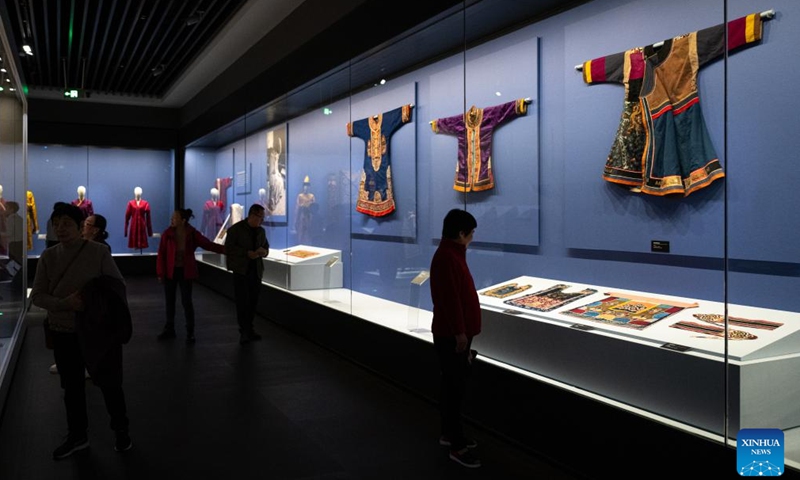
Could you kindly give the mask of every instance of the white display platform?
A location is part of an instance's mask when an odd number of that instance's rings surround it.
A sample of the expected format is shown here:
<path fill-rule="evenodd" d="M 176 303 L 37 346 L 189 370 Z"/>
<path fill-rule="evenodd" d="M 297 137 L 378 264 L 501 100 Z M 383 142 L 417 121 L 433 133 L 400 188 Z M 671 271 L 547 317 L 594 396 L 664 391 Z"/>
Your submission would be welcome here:
<path fill-rule="evenodd" d="M 264 260 L 264 269 L 262 280 L 266 283 L 290 290 L 309 290 L 339 288 L 343 287 L 343 273 L 342 254 L 340 250 L 327 249 L 303 245 L 299 245 L 286 249 L 270 249 L 269 255 Z"/>
<path fill-rule="evenodd" d="M 723 434 L 726 391 L 732 431 L 747 427 L 791 428 L 800 425 L 800 409 L 795 401 L 800 379 L 800 315 L 796 313 L 728 304 L 728 315 L 784 323 L 773 331 L 743 327 L 729 327 L 758 335 L 755 340 L 733 340 L 726 342 L 721 338 L 669 327 L 680 320 L 702 323 L 692 316 L 696 313 L 724 313 L 724 303 L 714 302 L 549 279 L 522 276 L 482 289 L 479 293 L 510 283 L 532 285 L 529 289 L 502 299 L 479 295 L 483 311 L 483 332 L 474 339 L 474 346 L 484 355 L 654 413 L 716 433 Z M 610 292 L 697 305 L 662 319 L 640 330 L 566 315 L 561 312 L 604 299 Z M 548 312 L 540 312 L 507 305 L 505 301 L 546 289 L 557 284 L 571 285 L 565 293 L 590 288 L 598 291 Z M 727 389 L 725 382 L 726 365 L 728 373 Z"/>

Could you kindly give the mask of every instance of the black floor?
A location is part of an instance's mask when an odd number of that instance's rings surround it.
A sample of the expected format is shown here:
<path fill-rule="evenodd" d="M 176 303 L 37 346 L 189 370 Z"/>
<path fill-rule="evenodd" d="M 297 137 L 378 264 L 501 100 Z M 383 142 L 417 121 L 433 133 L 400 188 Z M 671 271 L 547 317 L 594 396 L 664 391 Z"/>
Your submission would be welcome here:
<path fill-rule="evenodd" d="M 0 425 L 0 479 L 240 479 L 401 479 L 454 478 L 514 479 L 519 478 L 560 479 L 578 478 L 560 468 L 518 450 L 476 427 L 467 427 L 480 443 L 476 451 L 484 463 L 482 468 L 469 470 L 448 459 L 446 448 L 438 446 L 438 417 L 436 406 L 384 380 L 334 354 L 259 317 L 255 326 L 264 337 L 263 341 L 240 347 L 231 301 L 197 284 L 194 293 L 198 322 L 196 346 L 186 347 L 182 331 L 174 342 L 162 343 L 155 339 L 163 324 L 163 291 L 154 277 L 127 278 L 134 323 L 134 337 L 125 349 L 125 385 L 134 449 L 121 455 L 115 452 L 101 393 L 87 380 L 91 448 L 58 462 L 52 460 L 52 451 L 64 438 L 66 423 L 58 377 L 47 372 L 53 362 L 52 352 L 44 348 L 40 311 L 34 308 L 27 319 L 28 327 Z"/>

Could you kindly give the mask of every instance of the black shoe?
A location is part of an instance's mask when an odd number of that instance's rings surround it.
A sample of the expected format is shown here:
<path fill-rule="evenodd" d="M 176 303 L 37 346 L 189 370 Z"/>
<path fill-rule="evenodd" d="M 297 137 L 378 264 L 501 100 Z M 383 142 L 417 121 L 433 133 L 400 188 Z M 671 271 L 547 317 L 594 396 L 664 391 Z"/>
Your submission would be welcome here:
<path fill-rule="evenodd" d="M 471 449 L 477 448 L 478 445 L 476 440 L 468 437 L 464 437 L 465 442 L 464 447 Z M 452 443 L 448 437 L 442 435 L 439 440 L 439 444 L 443 446 L 452 446 Z"/>
<path fill-rule="evenodd" d="M 116 439 L 114 449 L 117 452 L 124 452 L 130 450 L 133 446 L 132 441 L 128 433 L 128 432 L 121 431 L 116 433 Z"/>
<path fill-rule="evenodd" d="M 258 341 L 262 340 L 262 336 L 254 331 L 253 331 L 249 334 L 251 341 Z"/>
<path fill-rule="evenodd" d="M 174 330 L 175 329 L 165 329 L 157 336 L 158 340 L 165 340 L 172 339 L 176 338 L 176 334 Z"/>
<path fill-rule="evenodd" d="M 189 345 L 193 345 L 196 343 L 196 339 L 194 335 L 192 334 L 188 334 L 186 338 L 186 344 Z"/>
<path fill-rule="evenodd" d="M 88 448 L 89 446 L 88 438 L 85 436 L 78 438 L 68 437 L 64 443 L 54 450 L 53 454 L 53 458 L 57 460 L 65 458 L 80 450 Z"/>
<path fill-rule="evenodd" d="M 250 342 L 251 341 L 251 337 L 249 335 L 245 334 L 241 334 L 240 337 L 239 343 L 240 345 L 244 345 Z"/>
<path fill-rule="evenodd" d="M 481 466 L 481 462 L 467 447 L 459 451 L 450 451 L 449 458 L 454 461 L 468 468 L 477 468 Z"/>

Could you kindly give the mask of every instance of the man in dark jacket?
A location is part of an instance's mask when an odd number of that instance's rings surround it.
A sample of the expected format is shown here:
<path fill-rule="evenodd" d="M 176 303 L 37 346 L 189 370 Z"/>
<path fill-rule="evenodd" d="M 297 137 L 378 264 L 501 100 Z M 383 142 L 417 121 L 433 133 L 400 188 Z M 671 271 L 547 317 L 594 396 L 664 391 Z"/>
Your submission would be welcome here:
<path fill-rule="evenodd" d="M 442 434 L 438 443 L 449 447 L 451 459 L 469 468 L 481 467 L 480 461 L 470 450 L 478 444 L 464 435 L 461 419 L 461 410 L 466 387 L 466 381 L 473 356 L 470 348 L 473 337 L 481 332 L 481 311 L 476 289 L 466 261 L 466 250 L 473 237 L 477 222 L 471 214 L 463 210 L 453 209 L 444 218 L 442 236 L 439 246 L 433 257 L 430 270 L 430 284 L 433 306 L 432 333 L 441 371 L 440 414 Z"/>
<path fill-rule="evenodd" d="M 261 336 L 255 332 L 253 325 L 260 290 L 263 271 L 263 259 L 268 255 L 269 245 L 264 228 L 260 227 L 265 215 L 265 208 L 258 204 L 253 204 L 249 209 L 247 218 L 234 224 L 226 233 L 225 245 L 226 265 L 228 270 L 232 271 L 234 292 L 240 336 L 240 344 L 244 345 L 251 341 L 260 340 Z"/>

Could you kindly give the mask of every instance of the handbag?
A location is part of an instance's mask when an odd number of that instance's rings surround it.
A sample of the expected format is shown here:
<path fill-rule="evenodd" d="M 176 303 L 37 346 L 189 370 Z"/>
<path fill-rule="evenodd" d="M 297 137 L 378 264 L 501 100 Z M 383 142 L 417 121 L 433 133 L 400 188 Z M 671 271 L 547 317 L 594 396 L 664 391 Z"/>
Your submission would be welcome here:
<path fill-rule="evenodd" d="M 45 335 L 45 342 L 46 348 L 51 350 L 54 349 L 54 338 L 53 331 L 50 329 L 48 316 L 46 315 L 43 321 L 43 327 Z M 88 241 L 84 240 L 80 248 L 68 263 L 59 276 L 58 279 L 50 292 L 51 293 L 57 288 L 66 272 L 74 261 L 77 258 Z"/>

